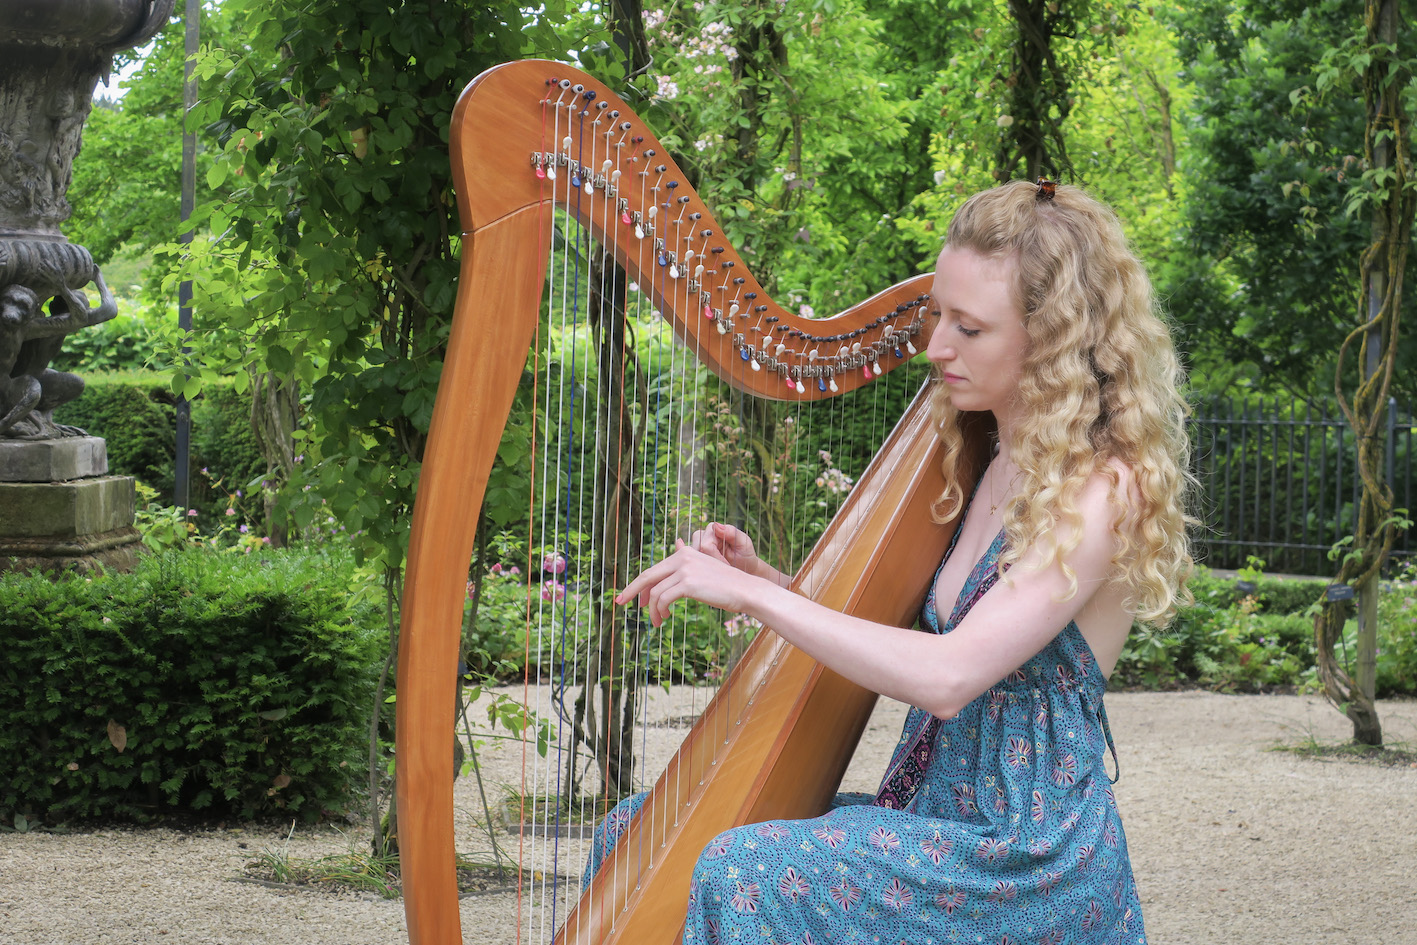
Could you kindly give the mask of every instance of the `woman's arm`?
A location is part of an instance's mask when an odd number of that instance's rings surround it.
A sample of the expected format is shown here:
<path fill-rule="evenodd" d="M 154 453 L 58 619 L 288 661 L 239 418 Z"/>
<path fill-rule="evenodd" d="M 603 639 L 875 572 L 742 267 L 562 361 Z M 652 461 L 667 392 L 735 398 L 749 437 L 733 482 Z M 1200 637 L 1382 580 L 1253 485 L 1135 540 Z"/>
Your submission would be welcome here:
<path fill-rule="evenodd" d="M 1078 503 L 1082 524 L 1078 544 L 1063 558 L 1077 580 L 1077 593 L 1062 601 L 1070 586 L 1060 561 L 1039 569 L 1040 554 L 1031 551 L 982 597 L 953 631 L 945 635 L 924 634 L 848 616 L 805 599 L 768 580 L 747 573 L 683 543 L 673 555 L 649 568 L 616 597 L 621 605 L 638 597 L 656 626 L 667 617 L 671 603 L 686 596 L 717 607 L 748 613 L 830 668 L 865 687 L 947 719 L 1038 652 L 1068 624 L 1109 577 L 1116 548 L 1113 526 L 1118 517 L 1109 476 L 1097 474 L 1089 481 Z"/>

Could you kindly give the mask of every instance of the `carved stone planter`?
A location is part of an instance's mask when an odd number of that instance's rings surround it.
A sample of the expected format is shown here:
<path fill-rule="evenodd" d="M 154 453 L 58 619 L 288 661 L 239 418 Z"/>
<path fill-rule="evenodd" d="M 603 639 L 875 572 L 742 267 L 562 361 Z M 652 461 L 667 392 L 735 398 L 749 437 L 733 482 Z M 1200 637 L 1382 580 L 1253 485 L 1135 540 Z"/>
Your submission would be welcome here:
<path fill-rule="evenodd" d="M 53 422 L 53 409 L 82 393 L 83 380 L 52 365 L 65 336 L 113 317 L 118 309 L 87 249 L 68 242 L 59 228 L 71 212 L 66 195 L 95 85 L 111 71 L 113 53 L 147 42 L 170 17 L 175 0 L 0 0 L 0 444 L 0 571 L 38 566 L 47 569 L 131 564 L 137 536 L 133 526 L 132 480 L 108 475 L 102 440 Z M 90 305 L 85 289 L 94 286 L 98 304 Z M 53 441 L 76 440 L 74 447 L 54 445 Z"/>

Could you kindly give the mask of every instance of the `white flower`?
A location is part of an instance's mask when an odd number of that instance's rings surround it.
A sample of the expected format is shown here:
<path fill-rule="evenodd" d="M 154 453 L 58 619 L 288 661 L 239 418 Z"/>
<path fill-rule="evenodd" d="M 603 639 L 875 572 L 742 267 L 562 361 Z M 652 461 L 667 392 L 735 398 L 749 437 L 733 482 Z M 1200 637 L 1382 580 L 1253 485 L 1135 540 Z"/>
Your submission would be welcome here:
<path fill-rule="evenodd" d="M 799 307 L 799 316 L 805 318 L 813 318 L 815 314 L 814 310 L 810 305 L 804 304 Z"/>
<path fill-rule="evenodd" d="M 934 181 L 937 186 L 943 184 L 947 174 L 945 170 L 941 169 L 936 171 L 934 174 Z"/>
<path fill-rule="evenodd" d="M 1014 118 L 1010 115 L 1006 114 L 1001 116 L 997 119 L 996 123 L 998 127 L 1010 127 L 1014 122 Z"/>

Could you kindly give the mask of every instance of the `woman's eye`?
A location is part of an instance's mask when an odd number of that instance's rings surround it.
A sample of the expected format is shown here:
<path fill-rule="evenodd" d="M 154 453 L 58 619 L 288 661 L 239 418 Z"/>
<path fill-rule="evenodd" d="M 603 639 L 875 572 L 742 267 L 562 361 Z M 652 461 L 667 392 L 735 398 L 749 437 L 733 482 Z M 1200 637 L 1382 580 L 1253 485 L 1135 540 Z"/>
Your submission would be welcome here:
<path fill-rule="evenodd" d="M 966 337 L 974 337 L 978 335 L 980 331 L 979 329 L 970 329 L 966 328 L 962 326 L 958 326 L 958 331 Z"/>

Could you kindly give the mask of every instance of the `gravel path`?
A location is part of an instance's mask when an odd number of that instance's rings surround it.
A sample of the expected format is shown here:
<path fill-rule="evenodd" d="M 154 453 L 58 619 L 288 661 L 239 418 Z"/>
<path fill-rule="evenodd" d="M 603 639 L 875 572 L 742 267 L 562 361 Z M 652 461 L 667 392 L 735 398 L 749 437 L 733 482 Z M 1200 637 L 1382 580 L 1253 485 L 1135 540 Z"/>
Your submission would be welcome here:
<path fill-rule="evenodd" d="M 1207 945 L 1248 942 L 1338 945 L 1417 945 L 1417 769 L 1308 758 L 1271 749 L 1279 744 L 1336 743 L 1350 734 L 1347 722 L 1317 697 L 1232 696 L 1194 693 L 1110 694 L 1107 701 L 1123 769 L 1117 792 L 1153 945 Z M 397 945 L 406 941 L 402 904 L 367 894 L 278 889 L 241 881 L 242 865 L 259 851 L 285 849 L 291 857 L 311 858 L 365 847 L 365 833 L 314 829 L 240 828 L 181 832 L 165 829 L 0 835 L 0 942 L 4 945 L 206 945 Z M 905 707 L 881 701 L 843 788 L 872 791 L 897 734 Z M 466 897 L 461 904 L 466 942 L 499 945 L 515 941 L 515 894 L 493 893 Z M 1379 707 L 1389 743 L 1417 744 L 1417 702 L 1386 702 Z M 472 819 L 479 810 L 475 788 L 463 778 L 457 789 L 460 852 L 479 848 Z M 514 746 L 491 746 L 482 758 L 492 780 L 514 784 L 521 754 Z M 657 694 L 650 711 L 672 723 L 704 699 L 689 689 Z M 684 732 L 670 724 L 654 730 L 648 754 L 662 760 Z"/>

